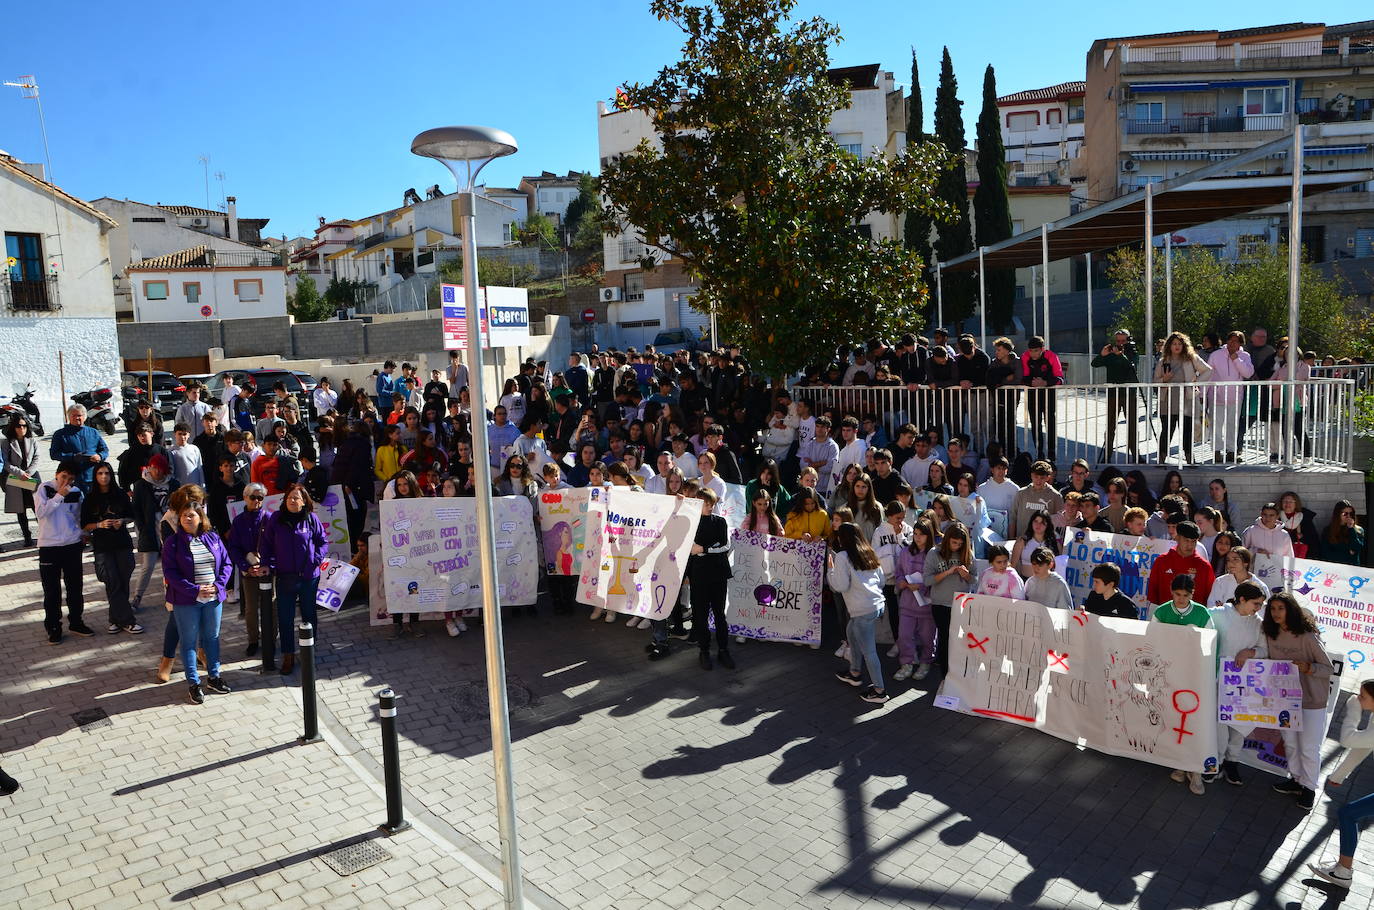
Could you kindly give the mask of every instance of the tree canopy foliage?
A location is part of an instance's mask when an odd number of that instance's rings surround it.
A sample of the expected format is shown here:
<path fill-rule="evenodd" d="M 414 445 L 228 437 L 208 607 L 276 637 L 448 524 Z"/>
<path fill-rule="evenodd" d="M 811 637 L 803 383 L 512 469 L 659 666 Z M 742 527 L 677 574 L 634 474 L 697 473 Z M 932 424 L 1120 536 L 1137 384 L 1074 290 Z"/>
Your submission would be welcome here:
<path fill-rule="evenodd" d="M 919 328 L 927 291 L 921 279 L 922 260 L 896 238 L 870 239 L 858 226 L 868 213 L 944 212 L 929 191 L 949 157 L 933 144 L 917 145 L 898 155 L 852 154 L 840 148 L 829 133 L 831 115 L 850 104 L 847 88 L 829 81 L 830 48 L 839 38 L 836 27 L 822 19 L 790 20 L 797 0 L 716 0 L 696 6 L 683 0 L 651 0 L 653 15 L 677 25 L 685 35 L 681 59 L 664 67 L 651 83 L 626 85 L 623 95 L 631 110 L 611 116 L 649 116 L 657 138 L 605 166 L 599 183 L 609 232 L 633 232 L 682 261 L 701 286 L 692 304 L 703 310 L 715 305 L 722 336 L 743 343 L 756 364 L 778 377 L 831 354 L 838 343 Z"/>

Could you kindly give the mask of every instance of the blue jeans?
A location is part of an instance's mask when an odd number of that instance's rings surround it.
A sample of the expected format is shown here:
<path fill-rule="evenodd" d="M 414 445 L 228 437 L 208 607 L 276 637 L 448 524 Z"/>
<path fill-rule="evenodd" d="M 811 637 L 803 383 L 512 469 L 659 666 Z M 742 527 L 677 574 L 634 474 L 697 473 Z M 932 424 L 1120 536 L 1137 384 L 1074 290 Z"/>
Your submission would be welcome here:
<path fill-rule="evenodd" d="M 197 643 L 205 650 L 209 676 L 213 678 L 221 675 L 219 637 L 222 606 L 218 601 L 188 605 L 175 605 L 173 612 L 180 638 L 180 644 L 187 682 L 193 685 L 200 682 L 197 666 Z"/>
<path fill-rule="evenodd" d="M 1338 810 L 1339 848 L 1340 854 L 1344 856 L 1354 856 L 1359 834 L 1359 822 L 1374 815 L 1374 793 L 1346 804 Z"/>
<path fill-rule="evenodd" d="M 315 599 L 319 582 L 319 576 L 308 578 L 297 575 L 285 575 L 277 577 L 277 610 L 279 645 L 282 654 L 295 654 L 297 650 L 297 637 L 294 624 L 297 608 L 302 621 L 310 623 L 317 630 L 317 615 Z"/>
<path fill-rule="evenodd" d="M 862 674 L 866 663 L 870 680 L 873 687 L 880 690 L 884 689 L 882 675 L 876 645 L 876 632 L 877 624 L 882 615 L 882 610 L 872 613 L 859 616 L 851 616 L 847 626 L 847 637 L 850 647 L 850 664 L 852 672 Z"/>

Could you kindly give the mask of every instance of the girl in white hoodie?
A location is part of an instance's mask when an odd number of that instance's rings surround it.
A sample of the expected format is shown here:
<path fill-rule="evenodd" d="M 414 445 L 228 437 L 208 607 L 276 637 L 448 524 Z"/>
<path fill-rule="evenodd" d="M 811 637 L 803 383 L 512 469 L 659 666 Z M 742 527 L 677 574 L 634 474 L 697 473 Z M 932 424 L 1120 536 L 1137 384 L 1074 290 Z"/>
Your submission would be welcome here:
<path fill-rule="evenodd" d="M 1268 589 L 1251 579 L 1235 585 L 1226 602 L 1210 611 L 1217 638 L 1216 652 L 1220 661 L 1231 661 L 1242 668 L 1247 660 L 1267 657 L 1266 642 L 1259 613 L 1268 595 Z M 1248 729 L 1218 723 L 1218 750 L 1222 759 L 1220 773 L 1230 785 L 1243 786 L 1239 770 L 1239 760 Z M 1217 779 L 1215 774 L 1208 781 Z"/>
<path fill-rule="evenodd" d="M 873 703 L 882 703 L 889 700 L 884 688 L 875 639 L 876 627 L 886 608 L 884 589 L 884 575 L 877 556 L 857 525 L 847 521 L 836 529 L 834 551 L 831 555 L 828 584 L 835 593 L 843 597 L 849 617 L 846 633 L 849 646 L 850 669 L 835 674 L 839 681 L 860 688 L 864 683 L 863 670 L 867 667 L 869 684 L 860 694 L 862 700 Z"/>

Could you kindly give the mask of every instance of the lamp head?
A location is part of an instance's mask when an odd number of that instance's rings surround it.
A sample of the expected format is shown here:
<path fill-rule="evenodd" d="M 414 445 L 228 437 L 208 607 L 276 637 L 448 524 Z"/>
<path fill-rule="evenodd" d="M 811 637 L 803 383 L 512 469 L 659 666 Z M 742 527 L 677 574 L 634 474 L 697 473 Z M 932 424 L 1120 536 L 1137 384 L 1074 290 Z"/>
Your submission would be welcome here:
<path fill-rule="evenodd" d="M 470 192 L 481 169 L 492 160 L 515 153 L 518 149 L 517 141 L 508 133 L 494 128 L 468 125 L 438 127 L 421 132 L 412 142 L 411 151 L 416 155 L 437 159 L 454 174 L 460 192 Z"/>

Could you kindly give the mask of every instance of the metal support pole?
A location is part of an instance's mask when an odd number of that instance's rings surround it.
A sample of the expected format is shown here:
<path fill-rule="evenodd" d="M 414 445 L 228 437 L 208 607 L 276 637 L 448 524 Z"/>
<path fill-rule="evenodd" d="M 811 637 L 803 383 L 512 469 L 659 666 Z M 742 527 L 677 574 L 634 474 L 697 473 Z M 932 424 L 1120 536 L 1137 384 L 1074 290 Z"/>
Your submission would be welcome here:
<path fill-rule="evenodd" d="M 378 692 L 383 758 L 384 782 L 387 815 L 385 823 L 378 828 L 387 834 L 392 835 L 411 827 L 404 818 L 399 765 L 399 750 L 396 723 L 397 710 L 395 704 L 398 697 L 388 686 Z"/>
<path fill-rule="evenodd" d="M 1042 223 L 1041 241 L 1042 261 L 1042 269 L 1044 292 L 1044 308 L 1043 333 L 1047 349 L 1053 350 L 1050 338 L 1050 304 L 1049 281 L 1049 237 L 1050 223 Z"/>
<path fill-rule="evenodd" d="M 1302 251 L 1301 233 L 1302 229 L 1302 180 L 1304 165 L 1304 130 L 1300 124 L 1294 128 L 1294 139 L 1292 155 L 1292 173 L 1291 200 L 1289 206 L 1289 245 L 1288 334 L 1289 338 L 1288 361 L 1288 379 L 1291 385 L 1296 379 L 1296 368 L 1300 358 L 1299 329 L 1300 274 Z"/>
<path fill-rule="evenodd" d="M 1031 320 L 1030 335 L 1034 335 L 1038 334 L 1039 303 L 1039 288 L 1038 267 L 1031 264 L 1030 269 L 1031 279 L 1030 284 Z"/>
<path fill-rule="evenodd" d="M 984 257 L 985 247 L 979 247 L 979 286 L 981 347 L 985 352 L 988 346 L 987 339 L 986 300 L 985 280 Z"/>
<path fill-rule="evenodd" d="M 478 535 L 478 546 L 490 725 L 496 790 L 495 794 L 502 863 L 503 887 L 507 907 L 523 907 L 523 884 L 518 847 L 503 639 L 498 589 L 492 496 L 492 483 L 483 376 L 483 363 L 478 306 L 478 261 L 475 228 L 476 194 L 469 189 L 460 195 L 466 327 L 471 391 L 473 465 Z"/>
<path fill-rule="evenodd" d="M 1172 334 L 1174 329 L 1173 314 L 1173 291 L 1172 268 L 1172 233 L 1165 233 L 1166 318 L 1166 334 Z"/>
<path fill-rule="evenodd" d="M 304 731 L 298 742 L 302 744 L 320 742 L 322 738 L 319 733 L 316 690 L 314 629 L 310 623 L 300 622 L 297 627 L 302 679 L 302 696 Z"/>
<path fill-rule="evenodd" d="M 1153 297 L 1153 183 L 1148 183 L 1145 188 L 1144 259 L 1145 330 L 1145 347 L 1142 353 L 1146 359 L 1147 369 L 1145 375 L 1151 378 L 1154 352 Z"/>
<path fill-rule="evenodd" d="M 943 296 L 942 287 L 942 266 L 937 258 L 935 264 L 937 283 L 937 327 L 944 327 L 944 322 Z"/>
<path fill-rule="evenodd" d="M 1086 345 L 1087 353 L 1091 359 L 1097 349 L 1094 337 L 1093 312 L 1092 264 L 1091 253 L 1085 253 L 1086 275 L 1086 295 L 1087 327 L 1088 339 Z"/>

